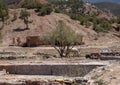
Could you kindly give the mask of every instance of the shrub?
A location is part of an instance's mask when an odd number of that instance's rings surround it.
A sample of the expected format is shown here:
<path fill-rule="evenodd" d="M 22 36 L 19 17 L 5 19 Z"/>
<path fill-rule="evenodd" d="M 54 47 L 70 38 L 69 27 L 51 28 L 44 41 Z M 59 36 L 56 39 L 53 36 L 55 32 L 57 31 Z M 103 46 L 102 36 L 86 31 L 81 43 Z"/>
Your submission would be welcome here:
<path fill-rule="evenodd" d="M 46 39 L 51 45 L 52 46 L 57 50 L 55 51 L 59 51 L 58 52 L 61 57 L 68 57 L 69 53 L 70 55 L 70 50 L 73 48 L 75 43 L 80 42 L 82 41 L 80 41 L 81 39 L 80 40 L 81 36 L 79 36 L 69 27 L 62 21 L 59 21 L 57 24 L 57 26 L 55 30 L 48 35 Z"/>
<path fill-rule="evenodd" d="M 58 8 L 56 8 L 55 11 L 55 13 L 61 13 L 61 10 Z"/>
<path fill-rule="evenodd" d="M 52 4 L 50 4 L 46 3 L 48 4 L 43 4 L 41 8 L 38 9 L 39 13 L 40 16 L 49 15 L 53 10 L 52 6 L 50 5 Z"/>
<path fill-rule="evenodd" d="M 20 15 L 20 20 L 21 18 L 24 22 L 26 26 L 26 29 L 29 29 L 29 23 L 30 23 L 28 19 L 30 17 L 30 13 L 26 10 L 21 10 Z"/>
<path fill-rule="evenodd" d="M 0 20 L 2 23 L 2 27 L 1 25 L 0 30 L 4 27 L 5 22 L 8 18 L 8 9 L 5 3 L 1 1 L 0 2 Z"/>
<path fill-rule="evenodd" d="M 31 0 L 33 1 L 29 0 L 27 1 L 24 3 L 23 3 L 21 7 L 24 8 L 32 9 L 41 7 L 42 4 L 40 3 L 36 0 Z"/>
<path fill-rule="evenodd" d="M 99 19 L 98 21 L 98 18 L 94 24 L 93 22 L 93 30 L 95 30 L 97 32 L 107 32 L 111 30 L 112 28 L 111 22 L 105 19 Z"/>

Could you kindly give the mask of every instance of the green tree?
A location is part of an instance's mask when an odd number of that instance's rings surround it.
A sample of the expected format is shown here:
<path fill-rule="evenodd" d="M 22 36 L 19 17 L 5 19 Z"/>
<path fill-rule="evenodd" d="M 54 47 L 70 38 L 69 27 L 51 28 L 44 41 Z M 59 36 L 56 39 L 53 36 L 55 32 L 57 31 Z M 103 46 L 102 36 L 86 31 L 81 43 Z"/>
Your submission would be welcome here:
<path fill-rule="evenodd" d="M 93 26 L 93 30 L 95 30 L 97 32 L 109 32 L 112 28 L 111 22 L 108 20 L 104 19 L 100 19 L 98 20 L 97 18 L 96 22 L 98 23 L 94 23 Z"/>
<path fill-rule="evenodd" d="M 39 14 L 40 16 L 49 15 L 53 10 L 52 6 L 50 5 L 52 4 L 45 3 L 47 4 L 42 4 L 42 7 L 37 10 L 39 10 Z"/>
<path fill-rule="evenodd" d="M 23 8 L 32 9 L 38 8 L 42 5 L 39 1 L 38 3 L 38 0 L 25 0 L 25 1 L 22 5 L 21 7 Z"/>
<path fill-rule="evenodd" d="M 26 29 L 29 29 L 29 25 L 30 21 L 29 20 L 30 14 L 31 13 L 26 10 L 21 10 L 20 15 L 20 20 L 21 18 L 24 22 L 26 26 Z"/>
<path fill-rule="evenodd" d="M 0 2 L 0 21 L 3 23 L 0 29 L 2 29 L 4 26 L 5 22 L 8 18 L 8 9 L 6 5 L 1 1 Z"/>
<path fill-rule="evenodd" d="M 79 36 L 71 29 L 62 21 L 58 21 L 56 29 L 53 31 L 52 30 L 52 34 L 51 32 L 47 37 L 47 40 L 57 51 L 61 57 L 68 57 L 71 50 L 74 46 L 76 42 L 81 42 L 81 36 Z"/>

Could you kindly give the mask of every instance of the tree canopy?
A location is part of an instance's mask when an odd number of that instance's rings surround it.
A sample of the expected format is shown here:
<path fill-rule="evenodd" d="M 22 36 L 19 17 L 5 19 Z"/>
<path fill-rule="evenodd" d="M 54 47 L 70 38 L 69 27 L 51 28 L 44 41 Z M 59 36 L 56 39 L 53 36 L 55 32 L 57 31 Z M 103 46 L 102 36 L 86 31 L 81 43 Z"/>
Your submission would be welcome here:
<path fill-rule="evenodd" d="M 29 22 L 28 18 L 30 17 L 30 13 L 26 10 L 21 10 L 20 17 L 20 19 L 22 19 L 26 25 L 26 29 L 30 29 L 29 28 L 28 26 Z"/>
<path fill-rule="evenodd" d="M 51 32 L 47 37 L 48 42 L 57 50 L 61 57 L 65 57 L 69 56 L 70 51 L 74 46 L 76 42 L 81 42 L 81 38 L 80 40 L 81 36 L 79 36 L 69 27 L 62 21 L 58 21 L 56 29 L 53 31 L 52 30 L 52 34 Z"/>
<path fill-rule="evenodd" d="M 4 27 L 5 20 L 8 18 L 8 9 L 6 5 L 4 5 L 6 4 L 1 1 L 0 2 L 0 21 L 4 22 L 3 23 L 1 29 Z"/>

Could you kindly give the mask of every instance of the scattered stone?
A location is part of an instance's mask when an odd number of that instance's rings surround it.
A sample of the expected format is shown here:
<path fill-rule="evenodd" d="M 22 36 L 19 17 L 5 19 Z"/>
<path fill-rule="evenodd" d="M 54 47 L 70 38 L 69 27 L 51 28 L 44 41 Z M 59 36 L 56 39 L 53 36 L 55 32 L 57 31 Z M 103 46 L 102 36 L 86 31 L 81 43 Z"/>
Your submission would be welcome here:
<path fill-rule="evenodd" d="M 88 80 L 82 77 L 78 77 L 80 78 L 75 78 L 75 82 L 78 83 L 87 83 L 88 81 Z"/>

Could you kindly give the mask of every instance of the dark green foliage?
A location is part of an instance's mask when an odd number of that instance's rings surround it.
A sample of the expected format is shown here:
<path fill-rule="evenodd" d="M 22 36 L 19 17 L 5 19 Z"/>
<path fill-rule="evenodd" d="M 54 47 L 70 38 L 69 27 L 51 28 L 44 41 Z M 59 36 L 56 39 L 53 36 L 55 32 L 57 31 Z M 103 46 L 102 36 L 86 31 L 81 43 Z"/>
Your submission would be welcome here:
<path fill-rule="evenodd" d="M 29 0 L 25 2 L 22 6 L 24 8 L 31 9 L 35 9 L 36 12 L 40 12 L 39 13 L 38 15 L 42 16 L 46 15 L 49 15 L 53 10 L 52 6 L 50 5 L 52 4 L 46 3 L 42 4 L 36 0 L 31 0 L 33 1 Z"/>
<path fill-rule="evenodd" d="M 93 30 L 95 30 L 97 32 L 107 32 L 111 30 L 112 28 L 112 24 L 111 26 L 112 22 L 111 20 L 103 19 L 105 18 L 100 19 L 95 16 L 97 15 L 86 16 L 88 15 L 86 15 L 72 14 L 70 15 L 71 19 L 78 20 L 79 20 L 81 25 L 86 25 L 84 26 L 88 27 L 92 26 L 92 22 L 93 24 Z M 119 21 L 119 20 L 118 19 L 118 21 Z"/>
<path fill-rule="evenodd" d="M 5 2 L 4 4 L 1 0 L 0 3 L 0 21 L 4 22 L 3 23 L 1 29 L 4 27 L 5 21 L 6 20 L 8 19 L 8 9 L 6 5 L 5 6 Z"/>
<path fill-rule="evenodd" d="M 71 19 L 78 20 L 79 20 L 81 25 L 85 25 L 87 27 L 91 26 L 91 22 L 90 24 L 91 21 L 88 19 L 91 17 L 88 16 L 76 14 L 72 14 L 70 15 Z"/>
<path fill-rule="evenodd" d="M 22 6 L 20 7 L 25 8 L 31 9 L 40 8 L 42 4 L 40 3 L 36 0 L 26 0 L 22 5 Z"/>
<path fill-rule="evenodd" d="M 97 32 L 107 32 L 111 30 L 112 28 L 112 26 L 110 22 L 105 19 L 100 19 L 97 24 L 95 23 L 94 22 L 93 30 L 95 30 Z"/>
<path fill-rule="evenodd" d="M 71 13 L 75 13 L 76 14 L 80 13 L 79 8 L 83 6 L 83 3 L 82 0 L 71 0 L 71 2 L 73 2 L 71 3 L 73 5 L 71 6 Z M 73 3 L 73 4 L 72 3 Z"/>
<path fill-rule="evenodd" d="M 95 30 L 97 32 L 106 32 L 103 27 L 102 27 L 99 25 L 94 25 L 93 30 Z"/>
<path fill-rule="evenodd" d="M 56 8 L 55 9 L 55 13 L 61 13 L 62 11 L 60 9 Z"/>
<path fill-rule="evenodd" d="M 71 8 L 69 11 L 69 13 L 74 14 L 76 14 L 81 13 L 80 9 L 83 5 L 83 1 L 81 0 L 52 0 L 51 3 L 53 6 L 53 7 L 58 9 L 61 10 L 62 13 L 67 13 L 66 9 Z"/>
<path fill-rule="evenodd" d="M 28 26 L 29 22 L 28 18 L 30 17 L 30 13 L 29 12 L 25 10 L 21 10 L 20 17 L 20 19 L 22 19 L 26 25 L 26 29 L 30 29 L 29 28 Z"/>
<path fill-rule="evenodd" d="M 50 5 L 52 4 L 45 3 L 47 4 L 42 4 L 42 7 L 37 9 L 39 10 L 38 11 L 40 16 L 49 15 L 53 10 L 52 6 Z"/>
<path fill-rule="evenodd" d="M 84 17 L 82 15 L 76 14 L 70 14 L 69 17 L 70 15 L 71 19 L 78 20 L 83 20 Z"/>

